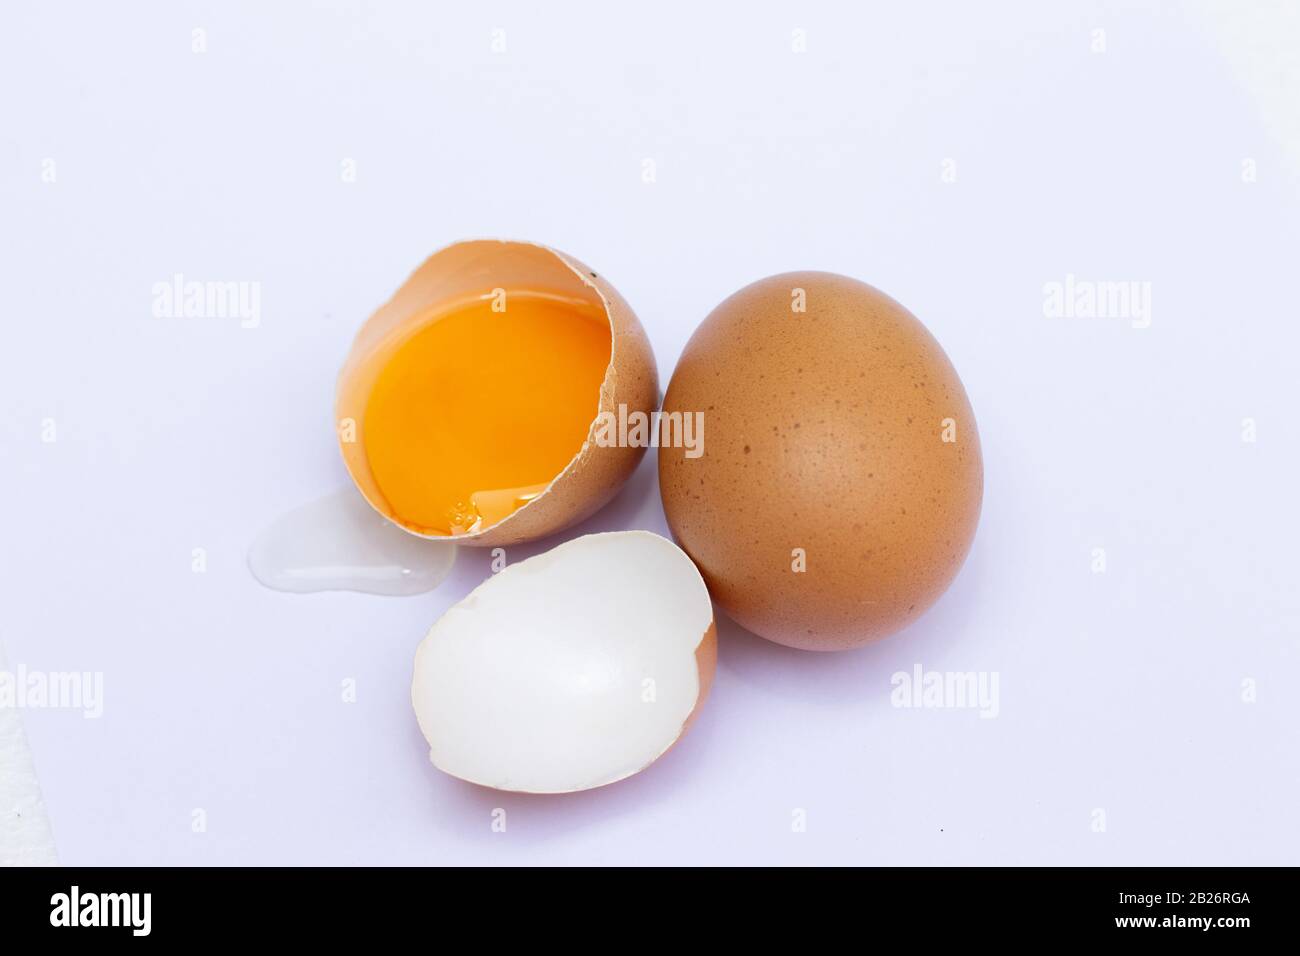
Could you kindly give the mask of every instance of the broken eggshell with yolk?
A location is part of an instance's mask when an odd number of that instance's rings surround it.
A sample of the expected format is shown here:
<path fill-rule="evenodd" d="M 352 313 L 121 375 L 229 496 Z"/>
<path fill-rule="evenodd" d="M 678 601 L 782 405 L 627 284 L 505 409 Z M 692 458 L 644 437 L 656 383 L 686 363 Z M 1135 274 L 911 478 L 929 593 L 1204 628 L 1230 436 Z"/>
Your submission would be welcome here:
<path fill-rule="evenodd" d="M 581 262 L 542 245 L 515 241 L 479 240 L 455 243 L 432 255 L 360 329 L 340 374 L 335 398 L 338 435 L 347 470 L 371 507 L 412 534 L 489 546 L 514 544 L 546 536 L 587 517 L 610 500 L 637 465 L 645 449 L 596 440 L 601 419 L 638 411 L 648 416 L 658 404 L 657 371 L 648 338 L 630 307 L 610 284 Z"/>
<path fill-rule="evenodd" d="M 586 535 L 501 570 L 448 610 L 433 626 L 416 653 L 411 699 L 434 765 L 454 777 L 496 789 L 538 793 L 572 792 L 602 786 L 635 774 L 660 757 L 684 734 L 709 690 L 716 663 L 716 635 L 711 601 L 700 573 L 684 552 L 665 538 L 643 530 Z"/>

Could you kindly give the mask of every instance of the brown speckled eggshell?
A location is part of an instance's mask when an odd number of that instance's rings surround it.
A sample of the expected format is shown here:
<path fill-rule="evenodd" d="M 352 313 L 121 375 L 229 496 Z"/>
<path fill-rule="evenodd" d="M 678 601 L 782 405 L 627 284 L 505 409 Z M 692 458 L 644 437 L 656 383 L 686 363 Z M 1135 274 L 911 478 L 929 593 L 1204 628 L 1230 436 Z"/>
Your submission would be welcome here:
<path fill-rule="evenodd" d="M 659 477 L 667 520 L 678 542 L 698 565 L 714 599 L 743 627 L 774 642 L 811 650 L 845 650 L 885 637 L 917 618 L 941 595 L 958 571 L 974 537 L 982 500 L 983 472 L 977 427 L 964 388 L 941 347 L 921 323 L 897 302 L 863 282 L 825 272 L 792 272 L 748 285 L 717 307 L 691 337 L 674 372 L 664 400 L 664 412 L 703 413 L 703 454 L 692 460 L 678 447 L 659 450 Z M 945 441 L 945 420 L 951 419 L 956 441 Z M 803 289 L 805 312 L 796 311 L 798 289 Z"/>

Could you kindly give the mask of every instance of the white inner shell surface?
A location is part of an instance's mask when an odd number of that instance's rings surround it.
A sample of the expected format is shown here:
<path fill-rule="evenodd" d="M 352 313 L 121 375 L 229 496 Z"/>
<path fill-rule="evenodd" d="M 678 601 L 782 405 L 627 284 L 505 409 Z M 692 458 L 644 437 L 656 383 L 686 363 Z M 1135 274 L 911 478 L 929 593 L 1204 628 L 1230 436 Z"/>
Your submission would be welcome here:
<path fill-rule="evenodd" d="M 412 702 L 434 765 L 453 776 L 498 789 L 531 792 L 568 792 L 600 786 L 630 776 L 654 761 L 677 740 L 701 693 L 696 651 L 713 621 L 711 599 L 695 565 L 675 544 L 651 532 L 627 531 L 584 536 L 506 568 L 487 580 L 438 619 L 416 652 Z"/>

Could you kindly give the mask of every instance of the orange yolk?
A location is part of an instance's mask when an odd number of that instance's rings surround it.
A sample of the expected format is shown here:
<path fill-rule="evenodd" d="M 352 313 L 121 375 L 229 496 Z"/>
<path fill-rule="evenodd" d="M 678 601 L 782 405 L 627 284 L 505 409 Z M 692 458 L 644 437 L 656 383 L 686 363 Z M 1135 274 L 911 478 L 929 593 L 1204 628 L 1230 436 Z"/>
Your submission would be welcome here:
<path fill-rule="evenodd" d="M 597 304 L 545 298 L 520 292 L 506 295 L 503 311 L 493 311 L 491 298 L 431 315 L 384 360 L 365 405 L 360 439 L 375 483 L 394 521 L 429 535 L 450 535 L 485 529 L 499 522 L 540 494 L 580 451 L 599 408 L 600 389 L 611 359 L 611 331 L 606 312 Z"/>

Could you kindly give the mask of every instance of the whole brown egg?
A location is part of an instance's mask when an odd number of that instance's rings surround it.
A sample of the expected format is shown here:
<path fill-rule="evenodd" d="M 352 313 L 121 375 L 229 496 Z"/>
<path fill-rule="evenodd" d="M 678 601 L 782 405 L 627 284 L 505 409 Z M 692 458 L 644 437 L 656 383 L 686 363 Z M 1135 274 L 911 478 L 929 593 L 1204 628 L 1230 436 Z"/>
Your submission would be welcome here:
<path fill-rule="evenodd" d="M 964 561 L 976 529 L 982 500 L 983 466 L 976 423 L 962 383 L 937 341 L 910 312 L 880 291 L 860 281 L 826 272 L 792 272 L 757 281 L 728 298 L 705 319 L 686 346 L 665 395 L 660 437 L 659 474 L 664 509 L 673 535 L 698 566 L 714 599 L 738 624 L 772 641 L 809 650 L 845 650 L 885 637 L 916 619 L 944 592 Z"/>

